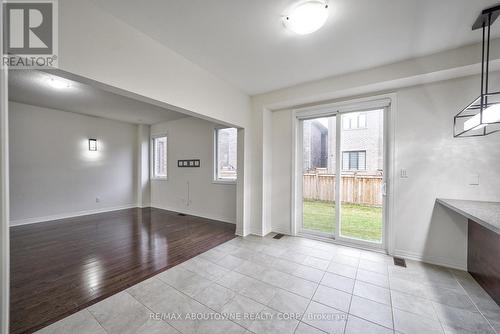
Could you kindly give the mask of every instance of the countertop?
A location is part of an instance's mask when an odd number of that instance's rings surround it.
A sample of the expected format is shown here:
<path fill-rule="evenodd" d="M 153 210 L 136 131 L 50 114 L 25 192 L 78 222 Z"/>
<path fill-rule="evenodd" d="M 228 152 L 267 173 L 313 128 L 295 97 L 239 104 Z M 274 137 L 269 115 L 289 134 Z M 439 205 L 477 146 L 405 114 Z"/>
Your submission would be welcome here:
<path fill-rule="evenodd" d="M 438 198 L 436 202 L 452 210 L 457 212 L 471 220 L 500 235 L 500 202 L 488 202 L 468 200 L 442 199 Z"/>

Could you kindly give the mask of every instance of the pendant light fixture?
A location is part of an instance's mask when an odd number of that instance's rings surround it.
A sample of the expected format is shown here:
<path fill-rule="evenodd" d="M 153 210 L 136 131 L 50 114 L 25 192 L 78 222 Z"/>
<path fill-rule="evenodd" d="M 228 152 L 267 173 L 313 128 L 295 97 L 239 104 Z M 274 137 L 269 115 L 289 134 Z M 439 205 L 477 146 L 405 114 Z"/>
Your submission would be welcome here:
<path fill-rule="evenodd" d="M 473 30 L 482 29 L 481 93 L 474 101 L 461 111 L 454 117 L 454 137 L 468 137 L 485 136 L 500 131 L 500 92 L 489 92 L 489 75 L 491 26 L 500 15 L 500 5 L 483 10 L 472 27 Z"/>

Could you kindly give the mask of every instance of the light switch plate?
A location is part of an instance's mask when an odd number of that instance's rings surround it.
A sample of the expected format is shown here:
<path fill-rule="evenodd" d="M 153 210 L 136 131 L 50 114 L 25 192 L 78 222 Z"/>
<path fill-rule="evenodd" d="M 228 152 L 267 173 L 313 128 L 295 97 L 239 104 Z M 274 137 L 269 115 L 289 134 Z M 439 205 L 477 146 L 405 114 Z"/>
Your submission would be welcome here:
<path fill-rule="evenodd" d="M 479 185 L 479 174 L 471 174 L 470 173 L 469 178 L 468 184 L 471 185 Z"/>

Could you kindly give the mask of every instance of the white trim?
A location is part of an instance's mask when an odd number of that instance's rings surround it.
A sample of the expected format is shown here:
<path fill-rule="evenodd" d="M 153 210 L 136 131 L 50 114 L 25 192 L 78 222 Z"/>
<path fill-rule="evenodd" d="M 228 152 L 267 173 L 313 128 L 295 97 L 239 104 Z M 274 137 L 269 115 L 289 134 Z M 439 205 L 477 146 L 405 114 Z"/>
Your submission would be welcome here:
<path fill-rule="evenodd" d="M 395 201 L 397 197 L 395 183 L 397 179 L 396 164 L 396 157 L 395 153 L 396 145 L 396 121 L 398 113 L 398 97 L 397 93 L 386 94 L 392 101 L 387 113 L 386 130 L 385 134 L 386 138 L 386 148 L 387 152 L 385 158 L 387 159 L 386 163 L 387 171 L 385 174 L 386 190 L 385 220 L 386 222 L 386 239 L 385 244 L 388 254 L 393 254 L 395 245 L 395 228 L 394 224 L 395 206 Z"/>
<path fill-rule="evenodd" d="M 242 237 L 244 237 L 248 235 L 250 234 L 248 233 L 246 234 L 242 231 L 243 230 L 237 227 L 235 233 L 235 235 Z"/>
<path fill-rule="evenodd" d="M 184 208 L 178 208 L 161 205 L 152 204 L 151 207 L 153 208 L 170 211 L 184 214 L 203 218 L 220 221 L 225 223 L 234 224 L 236 225 L 235 219 L 233 218 L 224 217 L 220 216 L 207 214 L 192 210 L 187 210 Z"/>
<path fill-rule="evenodd" d="M 165 132 L 166 133 L 151 134 L 150 137 L 150 180 L 159 180 L 166 181 L 168 180 L 169 170 L 168 171 L 169 160 L 170 160 L 168 156 L 169 154 L 169 141 L 167 133 Z M 164 177 L 159 177 L 155 176 L 154 171 L 155 148 L 154 141 L 157 138 L 163 138 L 161 137 L 165 137 L 167 142 L 166 155 L 167 162 L 166 163 L 166 176 Z"/>
<path fill-rule="evenodd" d="M 341 217 L 342 203 L 341 199 L 342 193 L 341 194 L 342 188 L 341 189 L 342 177 L 343 157 L 342 150 L 342 134 L 343 128 L 342 119 L 342 115 L 339 113 L 335 115 L 336 134 L 335 143 L 335 184 L 335 231 L 332 232 L 336 240 L 341 241 L 340 237 L 341 225 Z M 366 152 L 365 154 L 365 168 L 366 166 Z"/>
<path fill-rule="evenodd" d="M 59 214 L 40 217 L 28 218 L 26 219 L 14 220 L 10 222 L 10 226 L 18 226 L 39 223 L 56 220 L 71 218 L 89 215 L 109 212 L 127 209 L 142 207 L 137 204 L 132 204 L 128 205 L 112 207 L 99 209 L 79 211 L 78 212 L 66 213 Z"/>
<path fill-rule="evenodd" d="M 80 211 L 76 212 L 39 217 L 11 221 L 10 227 L 41 223 L 46 222 L 64 219 L 73 218 L 90 215 L 111 212 L 128 209 L 137 208 L 148 208 L 148 207 L 175 212 L 181 213 L 194 216 L 223 222 L 232 224 L 236 224 L 234 219 L 215 215 L 209 215 L 192 210 L 188 210 L 165 206 L 155 205 L 149 205 L 131 204 L 129 205 L 112 207 L 100 209 Z"/>
<path fill-rule="evenodd" d="M 291 235 L 290 231 L 287 231 L 279 228 L 277 229 L 271 229 L 273 230 L 269 233 L 283 234 L 289 236 L 294 236 L 292 235 Z"/>
<path fill-rule="evenodd" d="M 391 105 L 391 94 L 383 94 L 370 97 L 357 98 L 349 100 L 345 100 L 338 102 L 321 104 L 320 100 L 315 106 L 299 108 L 294 109 L 298 118 L 314 117 L 314 118 L 331 115 L 337 113 L 377 110 L 385 108 Z"/>
<path fill-rule="evenodd" d="M 291 113 L 292 117 L 292 168 L 291 179 L 292 183 L 291 216 L 291 224 L 290 228 L 292 236 L 297 236 L 300 230 L 299 225 L 302 225 L 303 208 L 302 203 L 302 195 L 303 191 L 302 182 L 299 178 L 298 173 L 299 169 L 302 170 L 303 158 L 303 152 L 299 140 L 302 140 L 303 134 L 302 135 L 303 127 L 301 126 L 301 122 L 298 118 L 297 113 L 298 112 L 294 111 Z"/>
<path fill-rule="evenodd" d="M 450 261 L 449 257 L 431 256 L 424 255 L 421 253 L 399 250 L 395 249 L 392 255 L 396 257 L 400 257 L 411 260 L 421 262 L 442 266 L 449 268 L 458 269 L 458 270 L 467 271 L 467 265 L 461 261 Z"/>
<path fill-rule="evenodd" d="M 217 156 L 217 152 L 218 132 L 217 134 L 218 129 L 224 128 L 225 127 L 214 126 L 212 132 L 212 152 L 211 156 L 212 160 L 212 182 L 216 182 L 218 181 L 217 174 L 217 162 L 218 158 Z"/>
<path fill-rule="evenodd" d="M 226 180 L 228 181 L 221 179 L 217 180 L 213 180 L 212 182 L 213 184 L 228 185 L 235 185 L 237 184 L 237 180 L 236 179 L 234 180 Z"/>
<path fill-rule="evenodd" d="M 1 63 L 0 66 L 0 334 L 9 334 L 9 314 L 10 282 L 10 247 L 9 224 L 9 163 L 8 108 L 8 68 Z M 3 55 L 3 25 L 0 23 L 0 55 Z M 0 17 L 3 17 L 3 3 L 0 7 Z"/>
<path fill-rule="evenodd" d="M 153 177 L 155 178 L 150 178 L 151 181 L 168 181 L 168 178 L 166 177 Z"/>
<path fill-rule="evenodd" d="M 244 236 L 246 233 L 249 224 L 246 220 L 246 216 L 248 216 L 248 212 L 246 210 L 247 203 L 245 202 L 250 202 L 246 196 L 245 191 L 245 182 L 249 183 L 248 182 L 248 176 L 245 175 L 245 140 L 246 142 L 245 135 L 246 137 L 245 129 L 241 128 L 238 128 L 237 149 L 237 173 L 239 176 L 236 183 L 236 234 Z M 247 201 L 244 199 L 247 198 Z"/>

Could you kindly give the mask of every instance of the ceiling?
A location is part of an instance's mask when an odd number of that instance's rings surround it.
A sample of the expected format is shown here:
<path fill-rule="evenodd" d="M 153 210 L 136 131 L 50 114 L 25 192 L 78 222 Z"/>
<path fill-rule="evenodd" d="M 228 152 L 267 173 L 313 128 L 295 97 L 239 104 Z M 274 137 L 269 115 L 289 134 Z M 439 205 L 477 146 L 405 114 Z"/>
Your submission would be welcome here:
<path fill-rule="evenodd" d="M 187 115 L 166 109 L 147 103 L 103 90 L 94 86 L 63 78 L 44 72 L 33 70 L 11 70 L 9 74 L 9 100 L 49 108 L 78 113 L 137 124 L 152 124 L 187 117 Z M 51 78 L 63 84 L 63 88 L 56 88 L 51 85 Z"/>
<path fill-rule="evenodd" d="M 280 18 L 287 7 L 296 1 L 289 0 L 150 0 L 146 2 L 134 0 L 93 0 L 97 5 L 215 75 L 236 86 L 246 93 L 252 95 L 322 78 L 361 70 L 450 49 L 480 41 L 482 33 L 471 30 L 472 23 L 483 8 L 496 4 L 500 0 L 329 0 L 330 18 L 322 29 L 310 35 L 303 36 L 295 35 L 284 28 Z M 500 23 L 493 27 L 493 37 L 500 37 Z"/>

